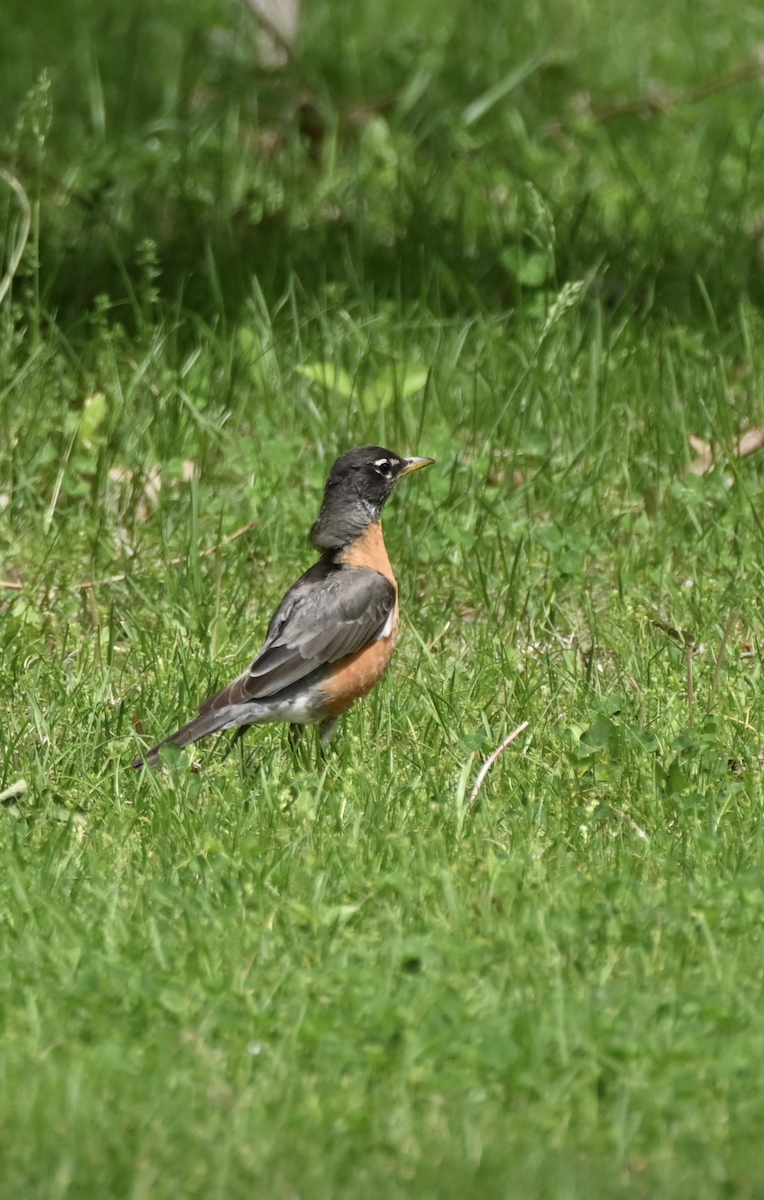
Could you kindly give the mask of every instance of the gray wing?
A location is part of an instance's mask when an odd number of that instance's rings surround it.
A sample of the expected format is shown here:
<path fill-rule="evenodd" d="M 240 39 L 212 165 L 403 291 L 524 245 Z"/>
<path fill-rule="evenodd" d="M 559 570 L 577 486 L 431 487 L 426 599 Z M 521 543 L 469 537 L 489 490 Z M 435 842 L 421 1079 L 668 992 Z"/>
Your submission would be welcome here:
<path fill-rule="evenodd" d="M 396 588 L 386 577 L 372 568 L 334 569 L 329 572 L 322 562 L 305 574 L 287 593 L 271 622 L 264 646 L 247 671 L 232 683 L 207 700 L 199 709 L 202 714 L 226 705 L 270 697 L 315 671 L 359 650 L 379 636 L 396 604 Z"/>

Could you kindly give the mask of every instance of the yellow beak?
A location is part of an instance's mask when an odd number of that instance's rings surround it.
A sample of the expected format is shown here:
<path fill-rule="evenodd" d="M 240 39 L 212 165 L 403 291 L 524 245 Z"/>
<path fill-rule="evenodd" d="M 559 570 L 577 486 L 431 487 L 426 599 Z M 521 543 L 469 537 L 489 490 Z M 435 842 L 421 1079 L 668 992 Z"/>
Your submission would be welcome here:
<path fill-rule="evenodd" d="M 420 469 L 434 464 L 436 460 L 426 457 L 412 457 L 404 460 L 404 465 L 399 474 L 398 478 Z"/>

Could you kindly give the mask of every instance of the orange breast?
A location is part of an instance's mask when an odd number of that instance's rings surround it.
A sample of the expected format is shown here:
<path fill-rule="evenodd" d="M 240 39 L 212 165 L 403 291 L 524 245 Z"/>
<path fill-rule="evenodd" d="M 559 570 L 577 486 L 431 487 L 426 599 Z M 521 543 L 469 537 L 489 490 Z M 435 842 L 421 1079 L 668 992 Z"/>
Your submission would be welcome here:
<path fill-rule="evenodd" d="M 352 567 L 370 567 L 376 570 L 393 583 L 397 591 L 397 583 L 389 559 L 384 541 L 381 524 L 378 522 L 369 524 L 363 534 L 344 550 L 338 560 L 344 565 Z"/>
<path fill-rule="evenodd" d="M 389 636 L 380 638 L 338 662 L 331 676 L 321 685 L 327 699 L 326 717 L 331 718 L 339 715 L 370 692 L 383 675 L 392 659 L 398 635 L 398 615 L 397 584 L 386 549 L 380 522 L 369 525 L 362 535 L 344 551 L 339 561 L 345 566 L 374 568 L 396 587 L 396 597 Z"/>
<path fill-rule="evenodd" d="M 327 702 L 325 712 L 326 718 L 337 717 L 370 692 L 385 672 L 393 656 L 398 634 L 398 608 L 396 599 L 390 635 L 371 643 L 355 653 L 339 661 L 330 676 L 321 685 Z"/>

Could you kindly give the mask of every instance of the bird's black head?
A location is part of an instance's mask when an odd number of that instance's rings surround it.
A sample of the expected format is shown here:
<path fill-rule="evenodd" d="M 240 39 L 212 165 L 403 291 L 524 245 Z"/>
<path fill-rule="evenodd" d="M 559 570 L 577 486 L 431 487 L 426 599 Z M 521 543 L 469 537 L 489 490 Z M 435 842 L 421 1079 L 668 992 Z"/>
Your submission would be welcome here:
<path fill-rule="evenodd" d="M 429 458 L 405 458 L 391 451 L 378 446 L 365 446 L 347 452 L 334 463 L 327 479 L 322 507 L 310 535 L 315 547 L 326 550 L 335 550 L 347 546 L 359 536 L 370 523 L 379 521 L 383 507 L 399 479 L 409 473 L 435 462 Z"/>

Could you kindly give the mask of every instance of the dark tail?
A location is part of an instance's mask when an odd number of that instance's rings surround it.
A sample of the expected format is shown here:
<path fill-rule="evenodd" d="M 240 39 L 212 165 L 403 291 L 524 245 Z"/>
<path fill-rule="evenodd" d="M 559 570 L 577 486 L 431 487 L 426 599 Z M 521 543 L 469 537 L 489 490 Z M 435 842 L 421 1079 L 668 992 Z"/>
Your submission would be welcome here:
<path fill-rule="evenodd" d="M 138 757 L 132 764 L 134 768 L 140 769 L 145 765 L 153 767 L 159 763 L 159 752 L 162 746 L 171 743 L 183 747 L 190 745 L 211 734 L 239 726 L 258 723 L 256 706 L 252 703 L 236 705 L 229 705 L 219 709 L 207 712 L 193 719 L 177 731 L 149 750 L 144 758 Z"/>

